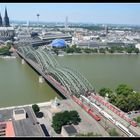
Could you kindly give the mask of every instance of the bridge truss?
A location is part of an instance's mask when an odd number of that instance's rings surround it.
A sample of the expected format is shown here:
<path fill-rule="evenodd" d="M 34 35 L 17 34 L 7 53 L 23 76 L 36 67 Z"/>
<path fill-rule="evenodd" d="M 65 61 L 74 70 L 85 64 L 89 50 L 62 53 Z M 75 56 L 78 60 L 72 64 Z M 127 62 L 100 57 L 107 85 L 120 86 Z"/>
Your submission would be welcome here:
<path fill-rule="evenodd" d="M 20 47 L 16 50 L 23 54 L 26 58 L 38 64 L 38 65 L 46 75 L 50 75 L 51 76 L 63 86 L 65 87 L 70 95 L 74 95 L 73 94 L 77 96 L 84 95 L 89 92 L 93 92 L 94 90 L 92 86 L 88 80 L 80 73 L 78 71 L 68 67 L 62 67 L 57 61 L 54 57 L 54 56 L 50 54 L 47 50 L 43 50 L 39 49 L 35 50 L 34 48 L 30 46 L 25 46 L 27 47 Z"/>

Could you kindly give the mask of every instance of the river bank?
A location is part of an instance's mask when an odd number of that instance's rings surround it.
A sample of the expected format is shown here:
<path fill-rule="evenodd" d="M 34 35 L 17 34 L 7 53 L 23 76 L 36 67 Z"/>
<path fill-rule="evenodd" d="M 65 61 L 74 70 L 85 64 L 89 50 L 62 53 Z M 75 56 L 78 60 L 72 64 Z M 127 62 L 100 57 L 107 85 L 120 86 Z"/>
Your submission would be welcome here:
<path fill-rule="evenodd" d="M 40 107 L 46 106 L 50 106 L 51 105 L 51 101 L 47 102 L 45 102 L 35 103 L 22 105 L 13 106 L 5 107 L 0 108 L 0 110 L 12 109 L 25 107 L 30 106 L 30 107 L 34 104 L 36 104 Z"/>
<path fill-rule="evenodd" d="M 125 53 L 64 53 L 63 52 L 63 56 L 66 56 L 69 55 L 67 56 L 72 55 L 128 55 L 129 56 L 134 55 L 138 55 L 140 54 L 132 53 L 131 54 Z M 62 56 L 62 55 L 58 55 L 58 56 Z"/>
<path fill-rule="evenodd" d="M 0 58 L 5 59 L 15 59 L 17 57 L 15 56 L 10 56 L 6 55 L 8 56 L 0 56 Z"/>

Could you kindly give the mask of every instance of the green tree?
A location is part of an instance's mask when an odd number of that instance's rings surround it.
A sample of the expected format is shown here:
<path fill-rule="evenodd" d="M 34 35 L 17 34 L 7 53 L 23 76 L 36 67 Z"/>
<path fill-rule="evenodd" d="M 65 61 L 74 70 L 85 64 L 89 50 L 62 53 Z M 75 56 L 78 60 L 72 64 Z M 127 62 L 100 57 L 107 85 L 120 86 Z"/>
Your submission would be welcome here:
<path fill-rule="evenodd" d="M 73 53 L 74 52 L 74 48 L 66 48 L 66 52 L 69 53 Z"/>
<path fill-rule="evenodd" d="M 84 51 L 86 53 L 91 53 L 91 50 L 89 48 L 85 48 Z"/>
<path fill-rule="evenodd" d="M 116 51 L 113 49 L 109 49 L 108 52 L 110 53 L 114 53 Z"/>
<path fill-rule="evenodd" d="M 110 136 L 119 136 L 119 135 L 115 128 L 111 129 L 109 132 Z"/>
<path fill-rule="evenodd" d="M 81 48 L 74 48 L 74 52 L 77 53 L 81 53 Z"/>
<path fill-rule="evenodd" d="M 12 42 L 7 42 L 6 45 L 6 47 L 10 49 L 12 45 Z"/>
<path fill-rule="evenodd" d="M 99 51 L 101 53 L 105 53 L 105 49 L 104 48 L 100 48 Z"/>
<path fill-rule="evenodd" d="M 126 97 L 128 105 L 128 111 L 137 110 L 140 108 L 140 93 L 136 92 L 137 93 L 130 94 Z"/>
<path fill-rule="evenodd" d="M 77 48 L 76 44 L 75 44 L 70 47 L 72 48 Z"/>
<path fill-rule="evenodd" d="M 116 100 L 116 94 L 112 93 L 113 94 L 109 94 L 109 102 L 113 104 L 115 104 Z"/>
<path fill-rule="evenodd" d="M 74 110 L 69 112 L 70 116 L 70 124 L 72 124 L 77 125 L 80 121 L 81 123 L 81 118 L 79 116 L 77 111 Z"/>
<path fill-rule="evenodd" d="M 0 54 L 8 53 L 10 48 L 6 46 L 2 46 L 4 47 L 0 48 Z"/>
<path fill-rule="evenodd" d="M 140 116 L 136 117 L 138 118 L 134 118 L 134 122 L 135 121 L 138 123 L 140 123 Z"/>
<path fill-rule="evenodd" d="M 98 53 L 98 49 L 96 48 L 94 49 L 92 49 L 92 53 Z"/>
<path fill-rule="evenodd" d="M 40 109 L 38 105 L 37 104 L 34 104 L 33 103 L 32 108 L 36 115 L 40 110 Z"/>
<path fill-rule="evenodd" d="M 131 54 L 133 50 L 133 48 L 129 47 L 127 47 L 126 50 L 127 53 Z"/>
<path fill-rule="evenodd" d="M 140 52 L 138 48 L 135 48 L 134 51 L 137 55 L 139 52 Z"/>
<path fill-rule="evenodd" d="M 107 93 L 109 95 L 112 94 L 112 90 L 108 88 L 102 88 L 99 90 L 99 94 L 104 97 L 105 97 Z"/>
<path fill-rule="evenodd" d="M 67 125 L 74 124 L 78 124 L 81 120 L 79 116 L 77 111 L 69 111 L 71 112 L 67 111 L 63 111 L 65 112 L 56 113 L 53 117 L 52 123 L 52 127 L 53 127 L 56 133 L 61 133 L 61 130 L 62 126 Z"/>
<path fill-rule="evenodd" d="M 127 85 L 123 84 L 122 84 L 118 85 L 118 86 L 115 90 L 116 94 L 118 95 L 122 94 L 126 96 L 129 94 L 131 94 L 133 91 L 133 89 Z"/>
<path fill-rule="evenodd" d="M 117 107 L 125 112 L 128 112 L 129 108 L 128 110 L 129 105 L 127 101 L 127 100 L 126 96 L 125 96 L 121 94 L 122 95 L 117 95 L 115 100 L 114 105 L 117 106 Z"/>

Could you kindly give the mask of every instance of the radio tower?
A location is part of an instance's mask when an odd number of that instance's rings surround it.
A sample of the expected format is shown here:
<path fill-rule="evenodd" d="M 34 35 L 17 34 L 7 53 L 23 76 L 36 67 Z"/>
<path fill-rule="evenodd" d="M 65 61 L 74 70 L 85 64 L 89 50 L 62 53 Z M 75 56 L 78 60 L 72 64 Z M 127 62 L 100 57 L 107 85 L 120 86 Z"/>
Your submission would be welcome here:
<path fill-rule="evenodd" d="M 68 17 L 66 15 L 65 24 L 65 29 L 69 28 L 68 27 Z"/>
<path fill-rule="evenodd" d="M 38 24 L 39 26 L 39 16 L 41 15 L 37 14 Z"/>

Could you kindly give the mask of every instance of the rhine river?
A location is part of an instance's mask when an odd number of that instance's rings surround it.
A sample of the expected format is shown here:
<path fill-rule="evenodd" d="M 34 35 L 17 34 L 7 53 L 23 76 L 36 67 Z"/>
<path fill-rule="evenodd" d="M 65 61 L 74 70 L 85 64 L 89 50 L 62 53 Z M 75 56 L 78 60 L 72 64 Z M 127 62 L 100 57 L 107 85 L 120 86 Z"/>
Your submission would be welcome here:
<path fill-rule="evenodd" d="M 117 85 L 122 83 L 130 85 L 134 90 L 140 91 L 140 54 L 139 56 L 135 55 L 127 56 L 129 55 L 71 55 L 67 56 L 56 56 L 56 58 L 59 62 L 62 65 L 66 66 L 71 67 L 78 70 L 81 73 L 88 79 L 95 89 L 97 91 L 102 87 L 107 87 L 112 89 L 116 88 Z M 31 67 L 26 64 L 21 64 L 21 59 L 18 58 L 9 60 L 1 59 L 0 57 L 0 107 L 4 107 L 18 105 L 28 104 L 41 102 L 45 102 L 55 98 L 57 96 L 59 99 L 60 97 L 46 82 L 42 83 L 38 83 L 38 75 Z"/>
<path fill-rule="evenodd" d="M 59 98 L 60 98 L 56 92 L 45 82 L 43 83 L 39 83 L 39 75 L 27 64 L 21 64 L 21 59 L 17 58 L 8 60 L 9 59 L 1 59 L 0 57 L 0 107 L 5 107 L 17 105 L 21 105 L 35 103 L 50 101 L 50 100 L 55 98 L 56 96 Z"/>

